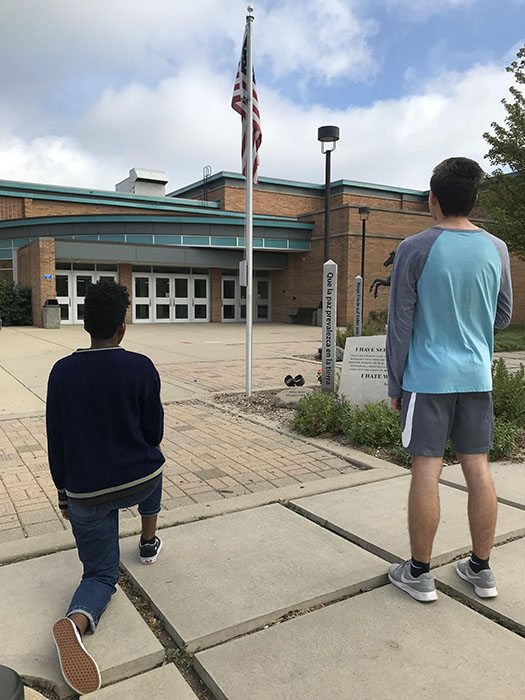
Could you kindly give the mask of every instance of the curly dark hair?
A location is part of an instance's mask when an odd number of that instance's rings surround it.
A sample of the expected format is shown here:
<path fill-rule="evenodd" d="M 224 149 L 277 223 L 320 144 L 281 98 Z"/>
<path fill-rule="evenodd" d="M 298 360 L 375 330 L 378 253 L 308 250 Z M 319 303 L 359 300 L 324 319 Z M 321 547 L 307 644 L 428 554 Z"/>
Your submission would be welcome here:
<path fill-rule="evenodd" d="M 84 326 L 87 332 L 96 340 L 105 340 L 111 338 L 116 332 L 118 328 L 125 320 L 126 311 L 130 303 L 129 296 L 127 288 L 112 281 L 104 280 L 88 286 L 84 304 Z"/>
<path fill-rule="evenodd" d="M 468 216 L 475 205 L 479 188 L 485 176 L 484 172 L 476 161 L 463 157 L 453 157 L 445 160 L 435 167 L 430 182 L 430 188 L 438 200 L 442 213 L 446 216 Z"/>

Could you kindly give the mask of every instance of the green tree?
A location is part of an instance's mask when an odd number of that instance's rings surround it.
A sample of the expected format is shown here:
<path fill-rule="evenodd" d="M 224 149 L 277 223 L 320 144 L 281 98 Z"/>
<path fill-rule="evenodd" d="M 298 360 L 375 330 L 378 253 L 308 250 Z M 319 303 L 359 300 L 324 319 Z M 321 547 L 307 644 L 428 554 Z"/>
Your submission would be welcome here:
<path fill-rule="evenodd" d="M 525 45 L 517 52 L 517 58 L 506 70 L 514 75 L 515 84 L 509 88 L 512 98 L 502 100 L 506 113 L 503 127 L 495 122 L 491 124 L 493 132 L 482 134 L 490 147 L 486 156 L 494 166 L 498 166 L 488 181 L 487 190 L 482 193 L 480 202 L 493 221 L 491 231 L 506 241 L 510 251 L 525 260 L 525 96 L 521 87 L 525 84 Z M 511 171 L 504 174 L 502 168 Z"/>

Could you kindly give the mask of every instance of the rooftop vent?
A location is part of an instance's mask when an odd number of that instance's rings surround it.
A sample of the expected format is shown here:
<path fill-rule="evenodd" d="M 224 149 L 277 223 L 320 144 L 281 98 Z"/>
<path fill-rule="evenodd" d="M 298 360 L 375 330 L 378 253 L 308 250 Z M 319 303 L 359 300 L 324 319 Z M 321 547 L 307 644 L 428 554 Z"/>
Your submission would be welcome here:
<path fill-rule="evenodd" d="M 165 197 L 165 186 L 168 181 L 165 172 L 145 169 L 141 168 L 132 168 L 129 172 L 129 177 L 115 185 L 115 192 L 129 193 L 133 194 L 157 197 Z"/>

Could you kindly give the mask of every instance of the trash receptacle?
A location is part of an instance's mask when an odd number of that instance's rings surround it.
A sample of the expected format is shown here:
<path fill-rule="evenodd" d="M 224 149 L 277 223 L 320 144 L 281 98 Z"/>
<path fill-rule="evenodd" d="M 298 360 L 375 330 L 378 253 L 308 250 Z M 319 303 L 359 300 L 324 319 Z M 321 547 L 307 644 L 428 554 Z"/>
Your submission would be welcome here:
<path fill-rule="evenodd" d="M 43 307 L 43 328 L 48 329 L 57 329 L 61 327 L 60 311 L 60 307 L 57 299 L 47 299 Z"/>
<path fill-rule="evenodd" d="M 0 666 L 0 697 L 3 700 L 24 700 L 24 688 L 20 676 L 13 670 L 5 666 Z"/>

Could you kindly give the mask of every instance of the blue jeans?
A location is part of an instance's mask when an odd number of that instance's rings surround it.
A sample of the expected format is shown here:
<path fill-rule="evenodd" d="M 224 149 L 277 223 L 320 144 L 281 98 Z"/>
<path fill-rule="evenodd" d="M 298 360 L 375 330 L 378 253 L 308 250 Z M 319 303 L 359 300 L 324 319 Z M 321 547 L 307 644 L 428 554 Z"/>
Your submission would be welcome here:
<path fill-rule="evenodd" d="M 118 510 L 138 504 L 139 513 L 143 516 L 153 516 L 159 512 L 162 492 L 162 475 L 154 485 L 136 494 L 97 505 L 82 505 L 69 500 L 68 505 L 68 514 L 77 546 L 79 557 L 83 565 L 83 574 L 82 579 L 73 596 L 67 614 L 81 613 L 89 619 L 89 631 L 94 632 L 101 616 L 115 591 L 119 576 L 119 565 L 120 559 Z"/>

